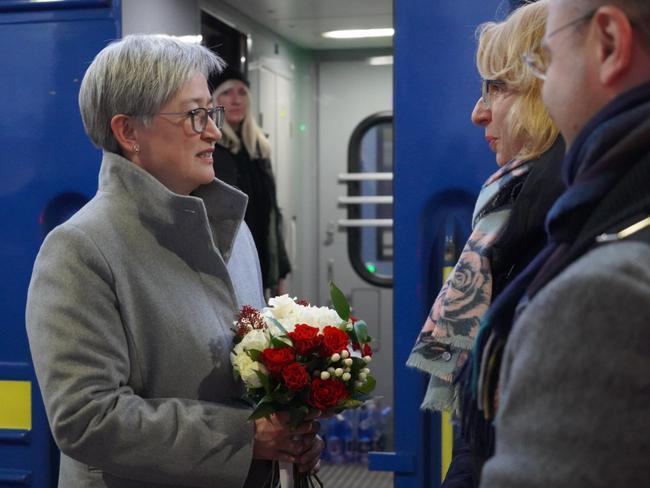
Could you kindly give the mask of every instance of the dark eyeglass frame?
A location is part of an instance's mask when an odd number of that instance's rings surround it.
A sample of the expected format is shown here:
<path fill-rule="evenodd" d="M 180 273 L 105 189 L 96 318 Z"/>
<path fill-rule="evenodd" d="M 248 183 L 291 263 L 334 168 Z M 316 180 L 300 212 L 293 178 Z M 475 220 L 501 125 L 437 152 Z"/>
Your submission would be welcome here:
<path fill-rule="evenodd" d="M 481 100 L 486 108 L 491 108 L 492 100 L 491 101 L 492 91 L 492 87 L 495 87 L 499 89 L 499 91 L 505 91 L 507 87 L 507 83 L 505 81 L 496 79 L 481 79 Z"/>
<path fill-rule="evenodd" d="M 185 112 L 165 113 L 159 113 L 156 115 L 168 115 L 183 116 L 191 118 L 192 129 L 198 134 L 202 134 L 206 129 L 208 122 L 208 117 L 212 119 L 218 129 L 222 130 L 225 118 L 225 107 L 220 105 L 208 109 L 200 107 Z"/>
<path fill-rule="evenodd" d="M 545 36 L 547 40 L 548 39 L 554 36 L 561 31 L 578 24 L 583 22 L 588 21 L 595 15 L 598 10 L 598 8 L 589 11 L 585 14 L 557 28 L 550 33 Z"/>

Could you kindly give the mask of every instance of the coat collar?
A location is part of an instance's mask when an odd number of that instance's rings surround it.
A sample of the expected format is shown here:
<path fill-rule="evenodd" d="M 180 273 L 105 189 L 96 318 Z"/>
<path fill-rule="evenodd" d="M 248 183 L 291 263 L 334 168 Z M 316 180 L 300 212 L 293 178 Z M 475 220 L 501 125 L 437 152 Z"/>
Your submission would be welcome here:
<path fill-rule="evenodd" d="M 193 218 L 201 220 L 203 229 L 207 231 L 212 243 L 226 260 L 230 255 L 235 238 L 244 217 L 248 198 L 244 193 L 216 179 L 212 182 L 199 188 L 189 196 L 173 193 L 149 173 L 130 161 L 115 153 L 104 152 L 99 177 L 99 193 L 111 194 L 133 202 L 143 222 L 155 227 L 158 232 L 178 232 L 193 226 L 189 223 Z"/>

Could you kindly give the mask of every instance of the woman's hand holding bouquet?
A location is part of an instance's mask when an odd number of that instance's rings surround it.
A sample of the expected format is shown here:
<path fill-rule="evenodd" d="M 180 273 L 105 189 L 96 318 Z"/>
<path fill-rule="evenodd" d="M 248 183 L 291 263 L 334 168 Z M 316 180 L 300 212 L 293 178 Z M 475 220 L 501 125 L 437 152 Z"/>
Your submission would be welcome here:
<path fill-rule="evenodd" d="M 314 438 L 319 426 L 313 420 L 323 412 L 330 414 L 361 406 L 376 385 L 368 367 L 372 354 L 366 323 L 351 316 L 349 304 L 340 290 L 331 282 L 330 293 L 334 309 L 313 306 L 285 295 L 269 299 L 269 306 L 260 311 L 248 306 L 243 307 L 235 326 L 235 345 L 230 357 L 236 374 L 241 378 L 246 388 L 246 397 L 256 406 L 250 418 L 256 420 L 256 455 L 266 459 L 276 459 L 294 462 L 295 466 L 293 484 L 295 488 L 315 486 L 312 477 L 299 475 L 299 471 L 310 472 L 317 468 L 317 456 L 322 449 L 322 440 Z"/>

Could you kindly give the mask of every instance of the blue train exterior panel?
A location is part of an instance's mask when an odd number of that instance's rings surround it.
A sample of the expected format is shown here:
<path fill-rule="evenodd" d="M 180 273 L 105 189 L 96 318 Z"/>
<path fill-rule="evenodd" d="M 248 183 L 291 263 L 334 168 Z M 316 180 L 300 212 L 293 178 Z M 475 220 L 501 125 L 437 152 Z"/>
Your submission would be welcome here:
<path fill-rule="evenodd" d="M 427 379 L 421 374 L 404 366 L 411 349 L 441 284 L 442 268 L 449 264 L 444 261 L 445 240 L 451 236 L 461 248 L 468 232 L 474 200 L 484 179 L 496 169 L 494 157 L 486 147 L 482 130 L 471 125 L 470 114 L 480 94 L 480 78 L 475 69 L 475 30 L 480 23 L 494 18 L 503 2 L 467 0 L 395 0 L 394 5 L 394 88 L 394 129 L 395 133 L 394 196 L 395 241 L 394 282 L 394 321 L 396 325 L 394 342 L 395 428 L 395 463 L 389 457 L 371 459 L 371 464 L 395 469 L 395 488 L 431 488 L 439 486 L 441 477 L 440 420 L 437 415 L 422 414 L 419 409 Z"/>
<path fill-rule="evenodd" d="M 25 330 L 25 301 L 34 259 L 47 231 L 68 217 L 95 193 L 101 154 L 91 144 L 84 132 L 79 113 L 77 100 L 80 83 L 86 68 L 99 50 L 120 35 L 120 3 L 103 0 L 33 2 L 0 0 L 0 105 L 3 115 L 0 122 L 0 251 L 0 486 L 55 486 L 56 449 L 52 442 L 32 366 Z"/>

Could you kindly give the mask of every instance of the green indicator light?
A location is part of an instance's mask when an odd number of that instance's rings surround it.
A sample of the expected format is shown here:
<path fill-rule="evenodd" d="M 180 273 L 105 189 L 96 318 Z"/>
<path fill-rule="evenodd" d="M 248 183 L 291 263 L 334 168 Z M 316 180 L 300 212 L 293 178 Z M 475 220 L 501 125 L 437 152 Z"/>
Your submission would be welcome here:
<path fill-rule="evenodd" d="M 369 272 L 375 274 L 377 270 L 376 266 L 372 263 L 366 263 L 366 268 Z"/>
<path fill-rule="evenodd" d="M 299 131 L 301 132 L 305 132 L 306 130 L 306 124 L 304 123 L 300 123 L 299 126 Z"/>

